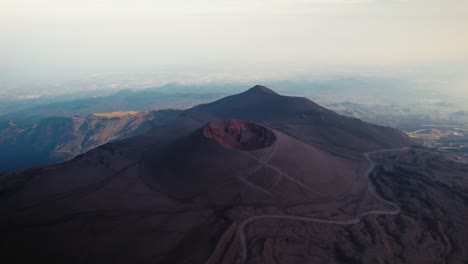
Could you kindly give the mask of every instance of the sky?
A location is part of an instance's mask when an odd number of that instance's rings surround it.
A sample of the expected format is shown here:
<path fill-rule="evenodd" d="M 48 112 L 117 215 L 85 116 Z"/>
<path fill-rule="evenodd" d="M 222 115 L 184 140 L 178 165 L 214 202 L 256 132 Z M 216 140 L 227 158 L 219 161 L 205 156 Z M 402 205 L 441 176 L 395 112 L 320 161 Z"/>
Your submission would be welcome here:
<path fill-rule="evenodd" d="M 451 67 L 463 76 L 463 66 L 468 64 L 468 0 L 116 0 L 0 0 L 0 84 L 6 85 L 21 82 L 48 81 L 78 78 L 88 75 L 173 69 L 173 71 L 185 71 L 205 69 L 209 71 L 256 72 L 273 75 L 280 72 L 315 71 L 332 74 L 339 69 L 346 72 L 377 69 L 383 73 L 387 69 L 408 70 L 420 67 L 427 69 L 440 67 L 446 70 Z"/>

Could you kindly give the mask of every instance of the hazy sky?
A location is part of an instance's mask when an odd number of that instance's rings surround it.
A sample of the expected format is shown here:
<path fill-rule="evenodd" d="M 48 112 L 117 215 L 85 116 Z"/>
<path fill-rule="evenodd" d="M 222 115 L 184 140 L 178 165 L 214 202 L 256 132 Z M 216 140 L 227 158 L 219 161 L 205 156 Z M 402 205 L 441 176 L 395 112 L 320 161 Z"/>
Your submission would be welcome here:
<path fill-rule="evenodd" d="M 468 0 L 163 0 L 0 0 L 0 80 L 34 79 L 76 78 L 84 74 L 97 74 L 123 71 L 134 72 L 168 66 L 187 65 L 191 66 L 208 65 L 213 68 L 229 67 L 262 70 L 288 70 L 304 67 L 318 68 L 322 65 L 343 65 L 351 69 L 357 65 L 366 65 L 374 67 L 463 63 L 468 62 Z"/>

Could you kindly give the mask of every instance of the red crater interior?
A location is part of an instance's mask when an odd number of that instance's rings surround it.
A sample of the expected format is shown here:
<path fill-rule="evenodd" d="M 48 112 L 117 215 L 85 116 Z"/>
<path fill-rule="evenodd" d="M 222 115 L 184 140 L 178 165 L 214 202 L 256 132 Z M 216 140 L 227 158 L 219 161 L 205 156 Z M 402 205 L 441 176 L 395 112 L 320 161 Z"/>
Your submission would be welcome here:
<path fill-rule="evenodd" d="M 203 134 L 208 138 L 216 141 L 224 147 L 234 149 L 245 151 L 251 151 L 266 148 L 270 146 L 275 142 L 276 138 L 275 134 L 269 129 L 260 125 L 240 120 L 232 119 L 234 120 L 220 120 L 209 123 L 203 130 Z"/>

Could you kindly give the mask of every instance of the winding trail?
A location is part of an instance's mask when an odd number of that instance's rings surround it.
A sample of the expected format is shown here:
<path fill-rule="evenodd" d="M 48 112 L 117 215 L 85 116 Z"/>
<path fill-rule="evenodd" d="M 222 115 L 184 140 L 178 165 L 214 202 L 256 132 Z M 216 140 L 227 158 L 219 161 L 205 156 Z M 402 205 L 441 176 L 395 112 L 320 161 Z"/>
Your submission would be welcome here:
<path fill-rule="evenodd" d="M 248 154 L 245 155 L 247 155 L 251 158 L 255 160 L 260 163 L 260 166 L 266 167 L 271 169 L 276 172 L 280 175 L 286 178 L 304 188 L 317 194 L 321 195 L 325 195 L 325 194 L 301 182 L 290 176 L 286 173 L 279 169 L 269 164 L 268 163 L 272 156 L 270 157 L 266 160 L 261 160 L 252 155 Z"/>
<path fill-rule="evenodd" d="M 245 263 L 247 261 L 248 253 L 245 229 L 248 224 L 254 221 L 262 219 L 284 219 L 304 221 L 319 223 L 342 225 L 352 225 L 360 222 L 362 218 L 368 215 L 398 215 L 401 211 L 400 207 L 396 204 L 390 201 L 384 199 L 376 192 L 375 187 L 369 179 L 369 177 L 374 170 L 376 165 L 369 156 L 379 153 L 396 152 L 406 151 L 413 148 L 407 147 L 402 147 L 404 148 L 392 149 L 384 149 L 365 153 L 364 155 L 370 165 L 366 172 L 365 172 L 368 178 L 368 189 L 378 200 L 394 208 L 393 210 L 373 210 L 361 213 L 353 218 L 345 220 L 330 220 L 310 217 L 286 215 L 278 215 L 274 214 L 253 216 L 246 219 L 239 224 L 238 230 L 241 252 L 241 263 Z M 416 149 L 414 150 L 425 152 L 431 152 L 429 151 Z M 263 164 L 269 167 L 268 164 Z"/>
<path fill-rule="evenodd" d="M 253 168 L 245 172 L 241 172 L 236 178 L 240 181 L 255 189 L 260 191 L 274 198 L 274 199 L 278 199 L 278 197 L 274 194 L 266 189 L 260 187 L 254 184 L 247 180 L 245 176 L 252 174 L 260 169 L 265 166 L 266 163 L 269 162 L 276 152 L 277 148 L 277 144 L 274 144 L 271 151 L 270 152 L 264 160 L 261 160 L 256 158 L 249 154 L 245 154 L 251 158 L 255 159 L 259 164 Z"/>

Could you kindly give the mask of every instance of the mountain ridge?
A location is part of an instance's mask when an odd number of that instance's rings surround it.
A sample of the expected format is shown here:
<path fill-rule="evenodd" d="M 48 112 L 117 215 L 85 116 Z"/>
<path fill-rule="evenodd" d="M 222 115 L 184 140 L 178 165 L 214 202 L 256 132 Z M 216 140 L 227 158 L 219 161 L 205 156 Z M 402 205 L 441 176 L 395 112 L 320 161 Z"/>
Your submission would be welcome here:
<path fill-rule="evenodd" d="M 73 260 L 86 263 L 274 263 L 273 258 L 289 263 L 374 263 L 386 258 L 400 263 L 422 263 L 461 262 L 468 258 L 468 252 L 463 246 L 468 234 L 468 211 L 463 190 L 468 186 L 468 165 L 456 161 L 446 153 L 438 152 L 416 145 L 398 131 L 339 116 L 335 113 L 316 110 L 314 103 L 262 92 L 261 110 L 245 102 L 245 94 L 178 113 L 145 134 L 102 145 L 65 163 L 0 175 L 0 210 L 1 250 L 7 259 L 14 258 L 16 263 L 46 262 L 51 263 L 67 263 Z M 271 114 L 266 110 L 277 108 L 285 111 L 280 114 Z M 317 147 L 313 142 L 323 142 L 323 148 Z M 270 106 L 271 102 L 287 103 Z M 235 114 L 235 119 L 224 118 Z"/>
<path fill-rule="evenodd" d="M 187 110 L 162 110 L 142 112 L 112 118 L 92 115 L 85 117 L 51 117 L 43 119 L 31 126 L 25 126 L 15 127 L 8 125 L 0 129 L 0 146 L 8 150 L 0 154 L 0 171 L 4 171 L 65 161 L 100 145 L 110 142 L 146 133 L 170 119 L 177 119 L 178 115 L 197 119 L 206 123 L 213 119 L 242 119 L 262 122 L 279 130 L 286 133 L 289 128 L 282 125 L 284 119 L 294 118 L 289 124 L 306 127 L 306 132 L 316 139 L 322 139 L 313 141 L 305 139 L 307 135 L 292 135 L 313 144 L 330 149 L 337 145 L 346 146 L 346 142 L 335 143 L 331 135 L 313 128 L 314 125 L 319 127 L 332 126 L 328 130 L 336 130 L 337 137 L 345 137 L 348 133 L 344 128 L 361 127 L 363 121 L 353 120 L 341 116 L 303 97 L 282 96 L 262 85 L 257 85 L 242 93 L 226 97 L 210 103 L 199 105 Z M 374 140 L 382 143 L 384 138 L 396 141 L 400 140 L 405 135 L 400 136 L 391 129 L 369 124 L 376 132 L 362 135 L 367 140 Z M 367 151 L 381 147 L 397 146 L 393 143 L 371 146 L 364 149 L 359 149 L 360 139 L 355 137 L 345 140 L 358 143 L 349 146 L 349 152 Z M 364 133 L 369 130 L 355 131 L 354 134 Z M 379 133 L 385 134 L 380 138 Z"/>

